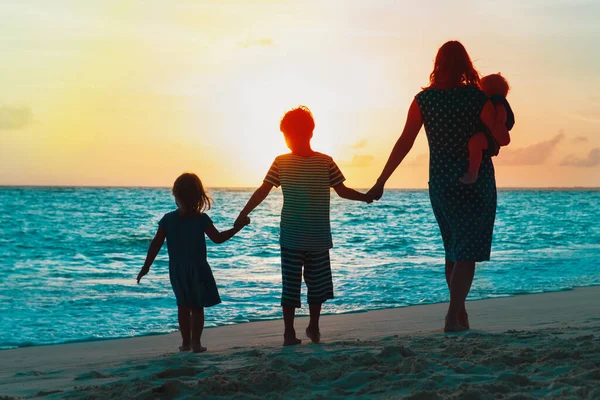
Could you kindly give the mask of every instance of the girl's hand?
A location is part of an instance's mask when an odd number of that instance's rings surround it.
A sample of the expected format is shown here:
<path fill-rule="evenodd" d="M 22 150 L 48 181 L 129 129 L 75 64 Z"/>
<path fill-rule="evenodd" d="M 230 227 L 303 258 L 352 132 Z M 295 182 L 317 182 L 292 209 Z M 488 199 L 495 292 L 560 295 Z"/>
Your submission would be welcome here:
<path fill-rule="evenodd" d="M 244 215 L 240 214 L 234 223 L 234 227 L 236 228 L 240 228 L 240 229 L 249 224 L 250 224 L 250 218 L 246 215 Z"/>
<path fill-rule="evenodd" d="M 149 272 L 150 268 L 151 267 L 143 267 L 139 273 L 137 277 L 137 283 L 139 284 L 143 276 L 144 276 Z"/>

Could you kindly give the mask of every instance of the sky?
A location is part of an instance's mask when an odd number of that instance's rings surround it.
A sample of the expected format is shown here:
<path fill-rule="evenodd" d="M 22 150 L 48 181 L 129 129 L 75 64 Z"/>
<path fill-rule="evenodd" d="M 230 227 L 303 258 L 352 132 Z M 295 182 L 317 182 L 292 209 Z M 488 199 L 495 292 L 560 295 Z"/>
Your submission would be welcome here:
<path fill-rule="evenodd" d="M 287 152 L 278 124 L 283 112 L 301 103 L 312 110 L 316 121 L 313 148 L 332 155 L 346 176 L 348 187 L 368 188 L 374 183 L 403 127 L 410 102 L 428 81 L 437 49 L 446 41 L 454 38 L 464 43 L 481 74 L 501 72 L 513 87 L 507 97 L 517 117 L 511 143 L 495 161 L 498 187 L 600 187 L 600 34 L 600 2 L 571 0 L 439 1 L 344 0 L 328 1 L 214 1 L 38 0 L 3 0 L 0 4 L 1 33 L 0 38 L 0 185 L 168 186 L 184 171 L 196 172 L 208 187 L 258 187 L 275 155 Z M 411 152 L 387 184 L 390 188 L 425 188 L 428 180 L 428 147 L 423 129 Z"/>

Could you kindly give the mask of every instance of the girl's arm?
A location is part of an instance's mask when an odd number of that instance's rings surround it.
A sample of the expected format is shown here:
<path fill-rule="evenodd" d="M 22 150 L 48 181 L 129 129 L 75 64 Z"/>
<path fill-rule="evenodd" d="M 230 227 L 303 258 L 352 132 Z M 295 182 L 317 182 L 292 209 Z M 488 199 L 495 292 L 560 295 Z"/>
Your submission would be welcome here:
<path fill-rule="evenodd" d="M 377 182 L 367 194 L 377 200 L 379 200 L 383 194 L 385 184 L 390 177 L 411 149 L 418 134 L 423 124 L 420 108 L 415 98 L 409 107 L 407 118 L 404 129 L 400 137 L 397 141 Z"/>
<path fill-rule="evenodd" d="M 217 244 L 221 244 L 230 239 L 242 229 L 242 228 L 250 223 L 250 220 L 247 216 L 241 223 L 233 228 L 227 230 L 220 233 L 213 224 L 209 225 L 206 229 L 205 232 L 212 241 Z"/>
<path fill-rule="evenodd" d="M 273 185 L 267 182 L 263 182 L 263 183 L 253 194 L 243 209 L 240 213 L 234 224 L 235 227 L 242 227 L 245 225 L 244 223 L 249 214 L 259 205 L 264 201 L 273 187 Z"/>
<path fill-rule="evenodd" d="M 149 271 L 151 266 L 165 241 L 166 234 L 162 227 L 159 227 L 149 247 L 145 262 L 142 268 L 137 277 L 137 283 L 139 284 L 142 277 L 146 275 Z"/>
<path fill-rule="evenodd" d="M 353 189 L 347 187 L 342 183 L 341 183 L 334 187 L 334 189 L 339 196 L 345 199 L 351 200 L 362 201 L 368 203 L 372 203 L 373 199 L 370 195 L 364 194 Z"/>
<path fill-rule="evenodd" d="M 501 146 L 507 146 L 510 142 L 510 135 L 506 126 L 507 114 L 507 110 L 503 104 L 496 104 L 494 108 L 495 113 L 493 126 L 490 130 L 492 135 L 497 142 Z"/>

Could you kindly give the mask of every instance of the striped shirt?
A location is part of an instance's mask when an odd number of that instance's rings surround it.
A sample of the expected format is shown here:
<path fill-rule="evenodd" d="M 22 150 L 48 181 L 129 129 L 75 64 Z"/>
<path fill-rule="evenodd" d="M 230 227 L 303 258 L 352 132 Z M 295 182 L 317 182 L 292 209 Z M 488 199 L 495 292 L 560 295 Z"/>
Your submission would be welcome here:
<path fill-rule="evenodd" d="M 345 181 L 343 174 L 330 156 L 319 153 L 306 157 L 296 155 L 289 153 L 276 158 L 263 181 L 277 187 L 282 186 L 284 201 L 281 215 L 280 234 L 280 243 L 282 247 L 297 250 L 315 251 L 333 248 L 330 224 L 330 188 L 338 185 Z"/>

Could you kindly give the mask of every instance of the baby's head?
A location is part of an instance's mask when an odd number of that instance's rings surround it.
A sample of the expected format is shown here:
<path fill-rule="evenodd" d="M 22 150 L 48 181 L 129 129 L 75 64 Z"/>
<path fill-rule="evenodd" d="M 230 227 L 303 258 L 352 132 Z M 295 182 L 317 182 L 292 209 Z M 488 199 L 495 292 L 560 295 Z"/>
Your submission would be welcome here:
<path fill-rule="evenodd" d="M 311 111 L 306 106 L 299 106 L 287 112 L 286 112 L 280 122 L 280 129 L 285 138 L 287 146 L 291 149 L 297 145 L 309 143 L 312 138 L 315 124 Z"/>
<path fill-rule="evenodd" d="M 489 98 L 496 95 L 506 97 L 510 89 L 510 87 L 506 79 L 499 73 L 495 74 L 488 75 L 482 78 L 480 82 L 481 88 Z"/>
<path fill-rule="evenodd" d="M 197 175 L 192 173 L 184 173 L 178 177 L 174 183 L 172 190 L 177 206 L 181 209 L 184 214 L 199 214 L 210 208 L 211 204 L 211 200 L 204 189 L 201 181 Z"/>

